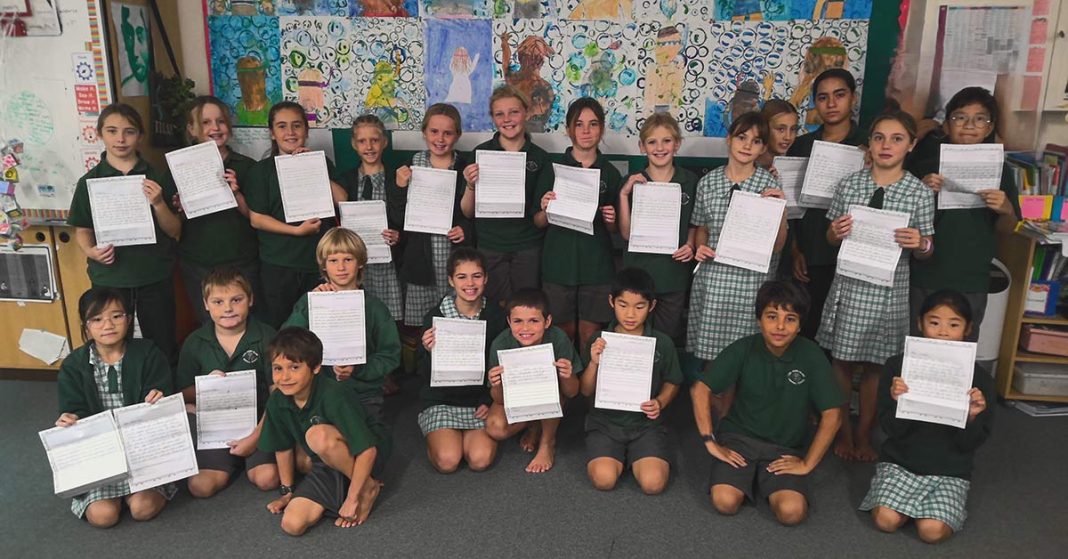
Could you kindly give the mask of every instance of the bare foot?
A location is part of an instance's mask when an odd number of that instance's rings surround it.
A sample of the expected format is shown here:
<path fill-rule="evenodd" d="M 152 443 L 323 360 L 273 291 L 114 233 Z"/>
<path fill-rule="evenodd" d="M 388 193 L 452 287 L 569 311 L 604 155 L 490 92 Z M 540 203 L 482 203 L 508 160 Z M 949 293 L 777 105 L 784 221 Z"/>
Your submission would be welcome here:
<path fill-rule="evenodd" d="M 854 447 L 850 438 L 839 435 L 834 446 L 834 454 L 841 459 L 850 461 L 854 460 Z"/>
<path fill-rule="evenodd" d="M 523 450 L 528 453 L 534 452 L 538 447 L 538 443 L 541 436 L 541 425 L 539 421 L 535 421 L 530 423 L 520 439 L 520 445 Z"/>
<path fill-rule="evenodd" d="M 356 518 L 356 524 L 360 525 L 364 523 L 370 515 L 376 500 L 380 493 L 383 483 L 368 477 L 368 480 L 360 494 Z"/>
<path fill-rule="evenodd" d="M 554 446 L 550 445 L 541 445 L 534 457 L 526 468 L 526 472 L 531 473 L 544 473 L 551 469 L 553 465 L 555 452 Z"/>
<path fill-rule="evenodd" d="M 862 462 L 873 462 L 878 459 L 878 455 L 875 451 L 870 443 L 866 440 L 858 439 L 855 443 L 852 458 L 854 460 Z"/>

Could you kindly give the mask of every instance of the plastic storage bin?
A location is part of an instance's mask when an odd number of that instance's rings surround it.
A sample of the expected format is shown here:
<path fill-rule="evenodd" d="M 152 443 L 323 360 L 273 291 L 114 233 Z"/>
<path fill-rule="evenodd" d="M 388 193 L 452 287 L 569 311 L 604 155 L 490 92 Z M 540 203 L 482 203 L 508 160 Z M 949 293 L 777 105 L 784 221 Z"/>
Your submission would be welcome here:
<path fill-rule="evenodd" d="M 1023 327 L 1020 338 L 1020 348 L 1029 352 L 1064 356 L 1068 356 L 1068 332 L 1028 324 Z"/>
<path fill-rule="evenodd" d="M 1051 364 L 1031 363 L 1019 363 L 1016 368 L 1013 378 L 1013 390 L 1023 394 L 1041 396 L 1068 396 L 1068 366 Z"/>

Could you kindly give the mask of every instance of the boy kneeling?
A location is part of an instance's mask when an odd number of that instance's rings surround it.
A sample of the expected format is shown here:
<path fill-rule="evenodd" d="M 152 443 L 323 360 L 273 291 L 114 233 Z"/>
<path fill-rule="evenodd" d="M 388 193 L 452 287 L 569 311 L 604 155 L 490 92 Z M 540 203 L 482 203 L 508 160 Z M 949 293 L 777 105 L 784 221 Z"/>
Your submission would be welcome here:
<path fill-rule="evenodd" d="M 807 475 L 814 470 L 830 446 L 842 420 L 839 406 L 843 404 L 843 397 L 825 355 L 816 343 L 798 335 L 808 306 L 807 296 L 798 287 L 786 282 L 772 281 L 764 284 L 758 291 L 755 310 L 761 332 L 735 341 L 721 352 L 691 389 L 695 420 L 707 450 L 714 458 L 710 480 L 711 502 L 721 514 L 734 515 L 747 497 L 755 501 L 753 486 L 767 499 L 777 519 L 784 525 L 796 525 L 803 521 L 807 513 Z M 714 436 L 711 413 L 711 393 L 725 393 L 733 385 L 736 391 L 733 403 Z M 810 406 L 820 410 L 819 428 L 802 459 L 801 447 L 808 433 Z"/>
<path fill-rule="evenodd" d="M 336 517 L 335 526 L 348 527 L 364 523 L 370 514 L 382 484 L 375 479 L 388 457 L 390 442 L 385 429 L 375 418 L 366 413 L 356 392 L 320 375 L 323 348 L 321 342 L 313 333 L 298 327 L 288 327 L 281 330 L 267 348 L 276 390 L 268 399 L 266 415 L 259 442 L 259 449 L 275 453 L 281 485 L 281 497 L 268 504 L 267 509 L 276 514 L 284 512 L 281 525 L 286 534 L 298 536 L 317 523 L 325 513 Z M 294 454 L 297 441 L 311 459 L 311 465 L 299 487 L 294 491 L 296 460 Z"/>

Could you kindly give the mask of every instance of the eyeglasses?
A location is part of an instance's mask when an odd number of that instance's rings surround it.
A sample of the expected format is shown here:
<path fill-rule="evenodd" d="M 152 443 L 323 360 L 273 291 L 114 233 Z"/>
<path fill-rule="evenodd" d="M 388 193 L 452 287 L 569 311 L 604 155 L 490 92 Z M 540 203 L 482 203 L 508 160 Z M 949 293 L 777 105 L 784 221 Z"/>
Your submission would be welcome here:
<path fill-rule="evenodd" d="M 126 313 L 113 313 L 107 316 L 100 315 L 92 317 L 86 320 L 87 324 L 94 327 L 102 326 L 105 322 L 109 322 L 115 324 L 125 319 L 129 315 Z"/>
<path fill-rule="evenodd" d="M 990 125 L 994 121 L 987 115 L 975 115 L 971 116 L 963 114 L 955 114 L 950 116 L 950 121 L 957 126 L 964 126 L 970 123 L 974 126 L 979 127 L 985 127 Z"/>

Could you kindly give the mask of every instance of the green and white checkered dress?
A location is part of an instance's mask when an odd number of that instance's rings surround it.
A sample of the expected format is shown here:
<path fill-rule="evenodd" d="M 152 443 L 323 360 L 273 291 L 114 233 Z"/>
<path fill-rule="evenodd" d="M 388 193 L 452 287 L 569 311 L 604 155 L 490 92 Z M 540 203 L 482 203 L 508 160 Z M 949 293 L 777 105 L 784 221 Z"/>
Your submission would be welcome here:
<path fill-rule="evenodd" d="M 822 319 L 816 339 L 822 347 L 829 350 L 835 359 L 883 364 L 890 357 L 902 352 L 905 338 L 909 330 L 909 269 L 910 251 L 904 250 L 897 264 L 892 287 L 885 287 L 836 274 L 823 310 Z M 907 172 L 901 180 L 885 188 L 883 209 L 911 214 L 909 227 L 918 229 L 922 236 L 933 235 L 934 200 L 931 191 L 912 175 Z M 870 171 L 864 170 L 846 177 L 838 186 L 827 216 L 829 221 L 847 213 L 851 205 L 867 206 L 878 187 L 872 179 Z"/>
<path fill-rule="evenodd" d="M 443 404 L 429 407 L 418 414 L 417 420 L 424 437 L 434 431 L 443 429 L 466 430 L 485 429 L 485 421 L 474 416 L 477 407 L 452 406 Z M 446 296 L 441 301 L 439 308 L 445 318 L 478 320 L 482 316 L 468 317 L 463 315 L 457 310 L 454 296 Z M 483 298 L 481 308 L 485 308 L 487 299 Z"/>
<path fill-rule="evenodd" d="M 420 326 L 427 312 L 431 309 L 444 297 L 450 294 L 452 290 L 448 283 L 446 268 L 447 261 L 452 249 L 452 244 L 445 235 L 429 234 L 431 249 L 432 264 L 434 272 L 434 285 L 419 285 L 405 284 L 404 324 L 410 326 Z M 429 150 L 416 153 L 413 157 L 412 166 L 431 167 Z M 454 165 L 456 157 L 454 152 L 453 161 Z"/>
<path fill-rule="evenodd" d="M 99 399 L 103 407 L 109 410 L 124 407 L 122 384 L 122 359 L 113 365 L 117 373 L 118 387 L 114 392 L 109 391 L 107 378 L 109 365 L 101 359 L 94 346 L 90 346 L 89 361 L 94 371 L 94 379 Z M 89 491 L 72 499 L 71 509 L 72 513 L 81 518 L 91 503 L 102 500 L 124 497 L 132 493 L 126 480 L 103 486 Z M 174 497 L 177 489 L 174 483 L 170 483 L 154 488 L 168 500 Z"/>
<path fill-rule="evenodd" d="M 879 462 L 869 490 L 859 507 L 860 511 L 869 511 L 879 506 L 885 507 L 914 519 L 933 519 L 945 522 L 955 533 L 962 529 L 967 517 L 966 503 L 971 481 L 951 476 L 929 475 L 918 475 L 897 464 L 886 462 Z"/>
<path fill-rule="evenodd" d="M 778 257 L 777 253 L 772 260 L 769 273 L 761 273 L 708 260 L 700 264 L 696 270 L 690 298 L 687 344 L 687 349 L 700 359 L 713 360 L 726 346 L 741 338 L 755 333 L 759 330 L 754 311 L 756 292 L 777 267 Z M 726 177 L 726 166 L 711 171 L 701 179 L 697 186 L 695 203 L 690 225 L 707 227 L 709 233 L 708 246 L 715 248 L 730 204 L 733 183 Z M 739 190 L 758 194 L 768 189 L 778 188 L 778 184 L 770 173 L 758 167 L 752 176 L 738 185 Z"/>
<path fill-rule="evenodd" d="M 401 286 L 394 263 L 382 263 L 380 264 L 368 264 L 366 268 L 362 287 L 385 304 L 394 320 L 400 320 L 403 315 L 403 295 Z M 372 187 L 372 197 L 364 199 L 361 195 L 360 200 L 386 200 L 384 173 L 377 173 L 370 176 Z M 358 184 L 362 185 L 365 176 L 362 171 L 358 171 Z"/>

